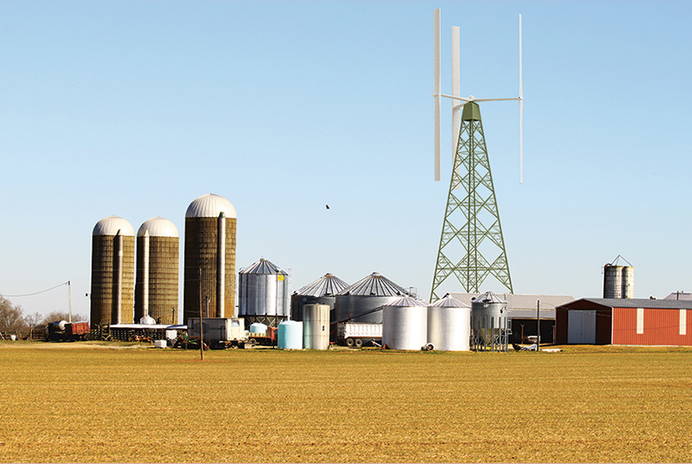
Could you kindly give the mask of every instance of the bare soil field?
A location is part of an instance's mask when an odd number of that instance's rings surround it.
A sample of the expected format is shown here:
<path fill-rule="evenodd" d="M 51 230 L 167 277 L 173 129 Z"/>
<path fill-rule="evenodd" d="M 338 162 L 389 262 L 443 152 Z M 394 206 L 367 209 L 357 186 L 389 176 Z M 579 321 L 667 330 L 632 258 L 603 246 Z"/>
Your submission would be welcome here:
<path fill-rule="evenodd" d="M 562 353 L 462 353 L 357 351 L 285 352 L 276 350 L 212 351 L 202 363 L 195 352 L 141 348 L 109 349 L 86 343 L 60 344 L 0 344 L 0 462 L 16 462 L 510 462 L 689 462 L 692 454 L 692 349 L 568 347 Z"/>

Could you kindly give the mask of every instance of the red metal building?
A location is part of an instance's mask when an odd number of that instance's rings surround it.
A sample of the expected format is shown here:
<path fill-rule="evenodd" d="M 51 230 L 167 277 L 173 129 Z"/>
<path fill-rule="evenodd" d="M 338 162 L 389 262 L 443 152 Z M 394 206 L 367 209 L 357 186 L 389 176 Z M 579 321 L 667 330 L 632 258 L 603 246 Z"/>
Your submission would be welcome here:
<path fill-rule="evenodd" d="M 556 307 L 556 344 L 594 344 L 692 346 L 692 301 L 673 300 L 583 298 Z"/>

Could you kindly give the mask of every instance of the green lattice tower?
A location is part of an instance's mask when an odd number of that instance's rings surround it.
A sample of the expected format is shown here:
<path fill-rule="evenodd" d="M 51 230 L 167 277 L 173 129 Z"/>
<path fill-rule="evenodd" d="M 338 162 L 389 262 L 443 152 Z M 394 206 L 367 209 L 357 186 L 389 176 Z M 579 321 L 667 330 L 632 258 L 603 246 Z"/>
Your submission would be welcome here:
<path fill-rule="evenodd" d="M 437 293 L 443 283 L 449 278 L 456 277 L 466 293 L 479 293 L 481 286 L 488 277 L 493 277 L 512 294 L 513 291 L 506 250 L 504 242 L 492 176 L 479 107 L 474 101 L 464 104 L 461 125 L 438 252 L 431 294 L 431 302 L 443 296 Z"/>

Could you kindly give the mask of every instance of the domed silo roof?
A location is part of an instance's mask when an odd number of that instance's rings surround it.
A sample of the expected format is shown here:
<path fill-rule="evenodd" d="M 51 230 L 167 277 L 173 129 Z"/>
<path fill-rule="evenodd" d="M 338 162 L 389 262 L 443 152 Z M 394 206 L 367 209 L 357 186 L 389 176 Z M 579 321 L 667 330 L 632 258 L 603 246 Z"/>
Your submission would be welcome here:
<path fill-rule="evenodd" d="M 245 268 L 240 270 L 240 274 L 250 274 L 273 275 L 286 275 L 288 274 L 268 260 L 261 258 L 260 260 Z"/>
<path fill-rule="evenodd" d="M 299 289 L 295 294 L 306 296 L 322 297 L 323 296 L 332 296 L 336 295 L 347 288 L 349 285 L 344 281 L 330 273 L 328 273 L 317 280 Z"/>
<path fill-rule="evenodd" d="M 237 218 L 237 213 L 235 208 L 231 202 L 222 196 L 210 193 L 199 197 L 192 201 L 188 207 L 186 213 L 186 218 L 213 217 L 217 217 L 223 212 L 227 218 Z"/>
<path fill-rule="evenodd" d="M 469 308 L 469 306 L 460 300 L 451 296 L 451 295 L 447 294 L 442 298 L 438 300 L 430 305 L 432 307 L 457 308 Z"/>
<path fill-rule="evenodd" d="M 164 237 L 180 237 L 177 228 L 173 222 L 167 219 L 160 217 L 155 217 L 144 222 L 138 230 L 137 237 L 143 237 L 148 232 L 149 236 Z"/>
<path fill-rule="evenodd" d="M 118 232 L 123 236 L 134 236 L 134 230 L 131 224 L 124 218 L 117 216 L 109 216 L 97 222 L 93 230 L 92 236 L 114 236 L 118 234 Z"/>
<path fill-rule="evenodd" d="M 399 296 L 410 295 L 407 291 L 395 283 L 375 271 L 373 273 L 365 277 L 339 293 L 339 295 L 370 296 Z"/>
<path fill-rule="evenodd" d="M 386 304 L 385 306 L 390 307 L 427 307 L 427 304 L 420 300 L 416 298 L 407 295 L 399 298 L 391 302 Z"/>

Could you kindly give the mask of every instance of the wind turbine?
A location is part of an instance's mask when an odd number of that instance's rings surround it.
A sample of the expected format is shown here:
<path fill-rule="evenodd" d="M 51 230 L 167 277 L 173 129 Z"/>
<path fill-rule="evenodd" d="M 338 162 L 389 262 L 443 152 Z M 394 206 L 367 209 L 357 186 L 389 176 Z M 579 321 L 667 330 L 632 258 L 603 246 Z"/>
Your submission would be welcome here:
<path fill-rule="evenodd" d="M 456 153 L 460 123 L 459 119 L 463 105 L 469 102 L 518 101 L 519 105 L 519 173 L 520 184 L 524 182 L 524 95 L 523 72 L 523 44 L 522 15 L 518 14 L 518 96 L 507 98 L 476 98 L 472 96 L 466 97 L 461 97 L 460 42 L 460 28 L 452 25 L 452 41 L 451 66 L 452 94 L 442 93 L 441 72 L 442 63 L 441 46 L 441 9 L 437 8 L 434 12 L 433 30 L 434 46 L 434 58 L 433 62 L 434 70 L 433 96 L 435 105 L 434 116 L 435 164 L 435 181 L 440 181 L 441 123 L 441 99 L 446 98 L 452 100 L 452 146 L 453 154 Z"/>
<path fill-rule="evenodd" d="M 452 105 L 452 139 L 454 159 L 447 202 L 431 291 L 431 301 L 440 297 L 438 290 L 449 277 L 456 277 L 466 292 L 479 293 L 480 287 L 488 277 L 493 277 L 512 294 L 513 289 L 489 160 L 478 102 L 517 101 L 519 105 L 519 170 L 520 184 L 524 179 L 524 117 L 522 15 L 518 16 L 518 97 L 490 98 L 461 97 L 460 54 L 460 27 L 452 26 L 452 94 L 442 93 L 441 72 L 441 9 L 434 10 L 433 25 L 434 55 L 433 59 L 434 139 L 434 181 L 440 181 L 441 123 L 441 98 L 451 99 Z"/>

